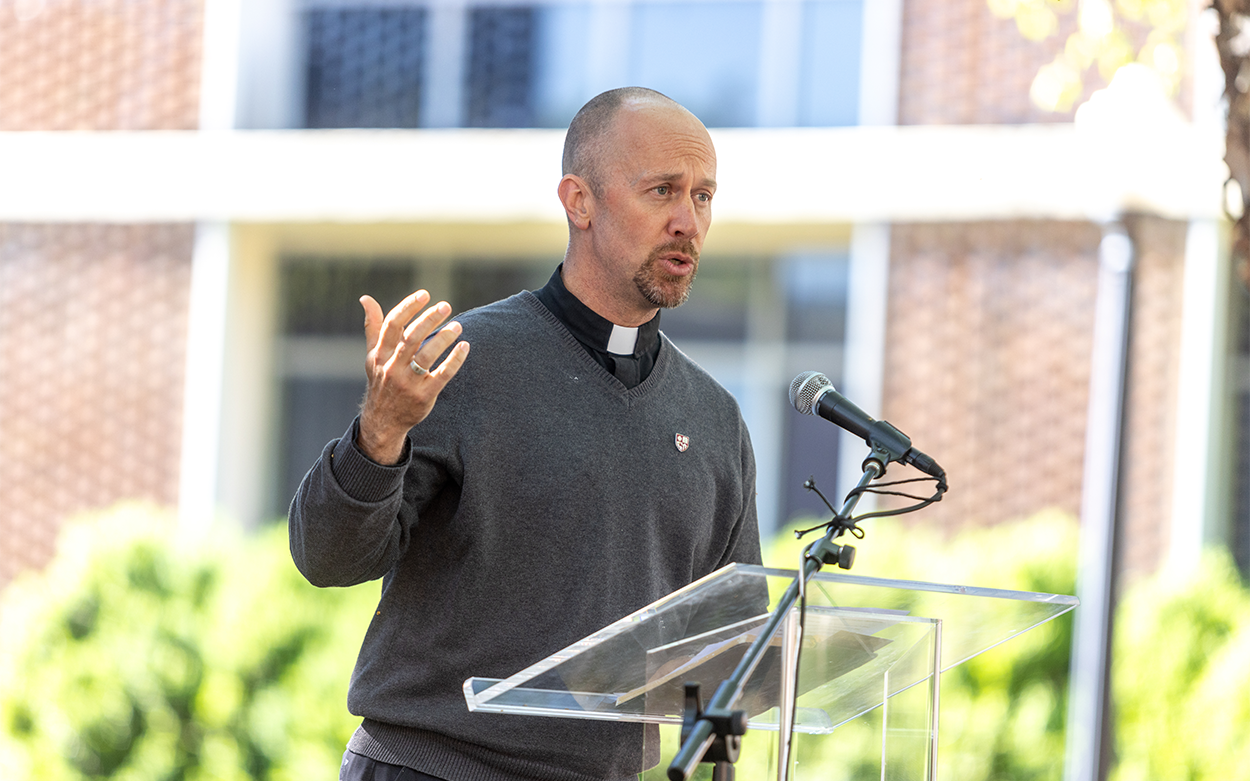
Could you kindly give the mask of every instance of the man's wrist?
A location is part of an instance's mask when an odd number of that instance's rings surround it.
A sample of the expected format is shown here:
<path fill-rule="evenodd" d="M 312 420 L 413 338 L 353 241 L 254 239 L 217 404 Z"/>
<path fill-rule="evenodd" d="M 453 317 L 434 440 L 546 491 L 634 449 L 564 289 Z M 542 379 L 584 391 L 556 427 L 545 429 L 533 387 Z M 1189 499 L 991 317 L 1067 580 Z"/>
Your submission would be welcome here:
<path fill-rule="evenodd" d="M 392 498 L 402 485 L 411 451 L 410 441 L 406 439 L 399 463 L 391 466 L 378 463 L 368 456 L 359 444 L 360 422 L 359 416 L 346 433 L 335 445 L 329 459 L 332 473 L 340 488 L 353 499 L 367 503 L 378 503 Z"/>
<path fill-rule="evenodd" d="M 362 419 L 359 426 L 356 439 L 357 446 L 364 455 L 376 463 L 386 466 L 393 466 L 399 464 L 402 459 L 408 431 L 384 431 L 380 432 L 370 426 Z"/>

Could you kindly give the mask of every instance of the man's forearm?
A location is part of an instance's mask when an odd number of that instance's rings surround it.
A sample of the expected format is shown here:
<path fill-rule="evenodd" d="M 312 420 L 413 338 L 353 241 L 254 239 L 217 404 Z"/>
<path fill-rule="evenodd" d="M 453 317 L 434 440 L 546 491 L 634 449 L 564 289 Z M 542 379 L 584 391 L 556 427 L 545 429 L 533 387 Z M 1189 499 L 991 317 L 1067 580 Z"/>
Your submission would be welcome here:
<path fill-rule="evenodd" d="M 404 466 L 385 466 L 374 463 L 355 447 L 353 440 L 357 430 L 355 425 L 342 438 L 331 444 L 301 482 L 290 508 L 289 529 L 292 558 L 303 575 L 316 586 L 347 586 L 378 578 L 385 574 L 399 557 L 402 535 L 400 513 Z M 407 460 L 407 450 L 401 445 L 401 459 Z"/>

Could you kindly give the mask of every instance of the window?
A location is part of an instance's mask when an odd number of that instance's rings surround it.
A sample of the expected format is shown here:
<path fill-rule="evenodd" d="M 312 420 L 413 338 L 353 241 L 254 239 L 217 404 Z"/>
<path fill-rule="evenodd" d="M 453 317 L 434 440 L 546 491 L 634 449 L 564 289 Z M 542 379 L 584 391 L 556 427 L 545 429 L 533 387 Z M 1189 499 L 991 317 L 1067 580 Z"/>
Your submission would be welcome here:
<path fill-rule="evenodd" d="M 694 340 L 742 342 L 748 336 L 748 312 L 749 278 L 744 271 L 744 263 L 717 258 L 701 264 L 689 301 L 680 307 L 663 311 L 661 318 L 661 329 L 674 340 Z"/>
<path fill-rule="evenodd" d="M 470 40 L 467 82 L 467 109 L 466 124 L 471 127 L 519 128 L 532 126 L 534 121 L 532 94 L 533 90 L 535 15 L 534 9 L 527 7 L 486 7 L 472 9 L 470 13 Z"/>
<path fill-rule="evenodd" d="M 564 128 L 584 102 L 602 90 L 631 83 L 655 88 L 686 105 L 710 127 L 854 125 L 857 121 L 862 0 L 799 0 L 780 17 L 769 16 L 767 0 L 695 0 L 610 3 L 548 1 L 529 4 L 436 5 L 430 0 L 389 0 L 385 3 L 312 0 L 304 15 L 306 57 L 305 124 L 309 128 L 524 127 Z M 695 50 L 677 52 L 672 43 L 676 39 L 699 42 Z"/>
<path fill-rule="evenodd" d="M 760 31 L 762 4 L 754 2 L 708 2 L 640 3 L 633 5 L 629 81 L 656 89 L 681 102 L 708 126 L 735 127 L 754 126 L 756 117 L 755 96 L 759 87 Z M 696 46 L 681 46 L 677 41 L 698 41 Z"/>
<path fill-rule="evenodd" d="M 859 123 L 859 87 L 861 48 L 862 3 L 844 0 L 814 0 L 804 4 L 800 76 L 799 114 L 797 124 L 814 127 L 837 126 L 853 126 Z"/>
<path fill-rule="evenodd" d="M 785 319 L 787 340 L 793 345 L 841 349 L 845 338 L 849 257 L 845 252 L 824 250 L 794 253 L 778 264 L 776 270 L 787 302 Z M 828 510 L 817 495 L 803 488 L 802 479 L 808 476 L 814 477 L 817 486 L 836 507 L 840 498 L 834 494 L 838 462 L 839 429 L 809 416 L 800 414 L 790 404 L 787 386 L 784 398 L 786 430 L 785 472 L 789 482 L 782 487 L 783 517 L 788 520 L 801 515 L 829 516 Z M 823 363 L 817 358 L 801 371 L 818 371 L 828 376 L 835 385 L 841 383 L 841 359 L 826 359 Z"/>
<path fill-rule="evenodd" d="M 522 290 L 536 290 L 544 286 L 559 263 L 558 259 L 537 262 L 525 261 L 512 262 L 498 259 L 462 260 L 453 266 L 451 272 L 451 292 L 448 299 L 456 313 L 479 307 L 510 296 Z"/>
<path fill-rule="evenodd" d="M 364 364 L 363 311 L 357 299 L 365 293 L 372 295 L 387 312 L 417 287 L 413 263 L 402 259 L 332 259 L 303 257 L 284 260 L 280 273 L 280 417 L 279 474 L 273 513 L 284 512 L 305 472 L 314 463 L 328 440 L 341 436 L 355 416 L 365 387 Z"/>
<path fill-rule="evenodd" d="M 313 8 L 306 13 L 307 58 L 306 71 L 306 128 L 415 128 L 419 126 L 423 76 L 426 10 L 418 6 L 407 7 Z"/>
<path fill-rule="evenodd" d="M 799 342 L 823 342 L 840 343 L 844 340 L 848 276 L 848 256 L 840 253 L 802 253 L 793 255 L 779 268 L 788 303 L 787 312 L 787 334 L 790 339 Z"/>

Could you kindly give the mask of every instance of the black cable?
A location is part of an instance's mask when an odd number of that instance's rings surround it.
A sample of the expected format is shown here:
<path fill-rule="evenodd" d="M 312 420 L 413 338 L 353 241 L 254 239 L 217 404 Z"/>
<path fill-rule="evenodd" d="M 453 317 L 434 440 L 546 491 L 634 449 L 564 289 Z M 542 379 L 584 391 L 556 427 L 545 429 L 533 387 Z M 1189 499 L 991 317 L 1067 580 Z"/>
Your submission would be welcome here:
<path fill-rule="evenodd" d="M 863 539 L 864 531 L 856 525 L 861 521 L 871 518 L 894 516 L 915 512 L 941 500 L 948 488 L 944 474 L 939 477 L 912 478 L 866 486 L 857 487 L 848 492 L 846 499 L 865 494 L 874 494 L 884 496 L 896 496 L 914 500 L 916 504 L 892 510 L 885 510 L 866 513 L 847 519 L 838 517 L 836 511 L 831 521 L 795 532 L 797 538 L 801 538 L 810 532 L 837 526 L 836 537 L 848 531 L 858 539 Z M 900 491 L 882 490 L 882 488 L 920 482 L 927 482 L 931 480 L 936 483 L 934 495 L 924 497 Z M 816 487 L 813 479 L 809 478 L 803 486 L 817 493 L 825 504 L 833 510 L 828 501 Z"/>

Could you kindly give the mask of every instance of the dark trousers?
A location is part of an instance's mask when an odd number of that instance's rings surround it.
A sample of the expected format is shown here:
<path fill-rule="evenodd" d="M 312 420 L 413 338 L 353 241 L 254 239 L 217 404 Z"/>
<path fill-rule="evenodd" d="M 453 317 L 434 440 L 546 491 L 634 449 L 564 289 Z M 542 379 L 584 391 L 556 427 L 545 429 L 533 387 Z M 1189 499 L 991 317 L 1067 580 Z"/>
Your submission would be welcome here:
<path fill-rule="evenodd" d="M 344 755 L 339 777 L 339 781 L 444 781 L 433 776 L 400 766 L 381 762 L 348 750 Z"/>

